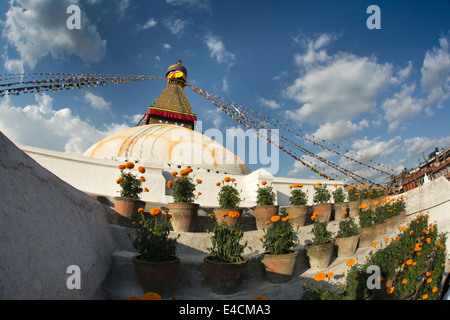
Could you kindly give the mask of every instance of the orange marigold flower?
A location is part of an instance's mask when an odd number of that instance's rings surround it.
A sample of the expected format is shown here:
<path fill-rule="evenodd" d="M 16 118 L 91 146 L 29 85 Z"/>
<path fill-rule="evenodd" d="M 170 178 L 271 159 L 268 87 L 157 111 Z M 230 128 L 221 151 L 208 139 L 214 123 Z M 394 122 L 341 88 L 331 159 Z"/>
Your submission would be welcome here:
<path fill-rule="evenodd" d="M 262 181 L 261 183 L 263 186 L 267 184 L 267 181 Z"/>
<path fill-rule="evenodd" d="M 198 192 L 199 197 L 201 195 L 203 194 L 200 192 Z"/>
<path fill-rule="evenodd" d="M 318 281 L 322 281 L 326 278 L 326 274 L 324 273 L 319 273 L 314 276 L 314 280 Z"/>
<path fill-rule="evenodd" d="M 272 223 L 273 221 L 274 223 L 279 221 L 280 220 L 280 216 L 276 215 L 277 216 L 272 216 L 271 219 Z"/>
<path fill-rule="evenodd" d="M 383 240 L 386 242 L 390 241 L 390 238 L 388 237 Z"/>
<path fill-rule="evenodd" d="M 237 180 L 235 178 L 230 178 L 232 179 L 229 181 L 234 182 Z"/>
<path fill-rule="evenodd" d="M 122 164 L 117 167 L 121 170 L 122 170 L 126 168 L 126 165 L 124 164 Z"/>
<path fill-rule="evenodd" d="M 427 283 L 431 283 L 432 282 L 432 278 L 428 278 L 427 281 Z"/>
<path fill-rule="evenodd" d="M 346 215 L 347 213 L 345 210 L 343 213 L 342 211 L 342 215 Z"/>
<path fill-rule="evenodd" d="M 125 179 L 122 177 L 121 177 L 117 179 L 116 183 L 119 184 Z"/>
<path fill-rule="evenodd" d="M 222 212 L 221 215 L 223 217 L 227 216 L 229 214 L 226 212 Z"/>
<path fill-rule="evenodd" d="M 410 265 L 412 262 L 412 260 L 410 259 L 406 261 L 406 265 Z"/>
<path fill-rule="evenodd" d="M 142 300 L 162 300 L 161 296 L 159 294 L 151 292 L 146 293 L 143 297 L 142 295 Z"/>
<path fill-rule="evenodd" d="M 173 185 L 172 181 L 168 181 L 167 183 L 167 187 L 170 189 L 171 189 Z"/>
<path fill-rule="evenodd" d="M 267 225 L 271 223 L 270 221 L 265 221 L 266 226 Z"/>
<path fill-rule="evenodd" d="M 357 261 L 355 259 L 351 259 L 347 261 L 346 264 L 347 266 L 351 266 Z"/>
<path fill-rule="evenodd" d="M 139 172 L 143 174 L 144 172 L 145 174 L 146 170 L 143 166 L 139 166 L 138 169 Z"/>
<path fill-rule="evenodd" d="M 143 212 L 144 210 L 144 208 L 138 208 L 138 212 Z"/>
<path fill-rule="evenodd" d="M 216 186 L 220 186 L 221 184 L 221 182 L 217 182 L 216 185 Z"/>
<path fill-rule="evenodd" d="M 202 180 L 200 179 L 198 179 L 196 180 L 198 184 L 201 184 L 202 182 Z"/>
<path fill-rule="evenodd" d="M 428 298 L 428 294 L 423 295 L 422 297 L 424 300 Z"/>
<path fill-rule="evenodd" d="M 145 177 L 141 176 L 140 179 L 141 182 L 146 182 L 146 181 Z"/>
<path fill-rule="evenodd" d="M 333 278 L 334 277 L 334 273 L 330 272 L 326 274 L 326 277 L 329 278 Z"/>
<path fill-rule="evenodd" d="M 230 182 L 231 180 L 231 178 L 229 177 L 225 177 L 224 181 L 226 182 Z"/>
<path fill-rule="evenodd" d="M 126 168 L 131 169 L 133 169 L 135 165 L 134 164 L 133 162 L 127 162 L 126 164 Z"/>
<path fill-rule="evenodd" d="M 179 178 L 175 178 L 174 181 L 174 182 L 178 182 L 179 180 Z"/>
<path fill-rule="evenodd" d="M 373 242 L 371 245 L 373 247 L 375 247 L 379 244 L 377 242 Z"/>
<path fill-rule="evenodd" d="M 239 212 L 238 212 L 233 211 L 229 213 L 229 216 L 233 218 L 239 218 L 240 215 Z"/>
<path fill-rule="evenodd" d="M 162 214 L 162 210 L 158 208 L 153 208 L 150 210 L 150 214 L 153 216 L 158 216 Z"/>
<path fill-rule="evenodd" d="M 144 192 L 149 192 L 149 189 L 145 187 L 144 190 Z"/>
<path fill-rule="evenodd" d="M 393 293 L 394 289 L 393 287 L 388 287 L 387 290 L 388 295 L 389 294 Z"/>
<path fill-rule="evenodd" d="M 428 271 L 427 273 L 426 271 L 426 275 L 428 278 L 431 274 L 432 273 Z"/>
<path fill-rule="evenodd" d="M 263 241 L 263 237 L 261 237 L 258 239 L 261 243 Z"/>
<path fill-rule="evenodd" d="M 433 293 L 437 291 L 437 287 L 433 287 L 432 291 Z"/>
<path fill-rule="evenodd" d="M 405 284 L 409 281 L 407 279 L 403 279 L 402 282 L 404 284 Z"/>
<path fill-rule="evenodd" d="M 334 187 L 337 187 L 338 185 L 338 183 L 336 183 L 335 182 Z"/>
<path fill-rule="evenodd" d="M 172 176 L 174 176 L 178 175 L 178 172 L 172 172 Z"/>

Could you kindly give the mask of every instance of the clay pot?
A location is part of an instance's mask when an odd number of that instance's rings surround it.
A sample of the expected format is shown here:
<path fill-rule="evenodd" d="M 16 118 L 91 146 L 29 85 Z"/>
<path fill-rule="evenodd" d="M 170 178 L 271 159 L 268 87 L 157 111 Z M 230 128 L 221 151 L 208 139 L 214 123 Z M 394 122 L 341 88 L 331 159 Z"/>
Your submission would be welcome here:
<path fill-rule="evenodd" d="M 298 251 L 294 251 L 287 254 L 283 254 L 275 255 L 268 253 L 264 253 L 262 257 L 261 261 L 264 266 L 266 275 L 270 282 L 275 283 L 285 283 L 291 280 L 295 267 L 296 261 L 299 254 Z"/>
<path fill-rule="evenodd" d="M 361 204 L 360 200 L 356 200 L 354 201 L 349 201 L 348 204 L 348 212 L 350 217 L 356 217 L 358 214 L 360 210 L 359 207 Z"/>
<path fill-rule="evenodd" d="M 137 199 L 128 198 L 124 197 L 115 197 L 114 200 L 115 211 L 119 214 L 129 219 L 135 220 L 139 218 L 139 211 L 138 213 L 139 208 L 140 208 L 144 209 L 146 204 L 144 201 Z"/>
<path fill-rule="evenodd" d="M 260 230 L 265 225 L 265 221 L 269 221 L 272 216 L 278 215 L 279 206 L 277 205 L 264 205 L 260 206 L 255 206 L 254 210 L 253 211 L 253 215 L 255 216 L 256 224 L 257 229 Z"/>
<path fill-rule="evenodd" d="M 341 202 L 339 203 L 335 203 L 333 204 L 334 212 L 334 219 L 337 221 L 339 221 L 343 219 L 348 216 L 349 216 L 348 209 L 348 203 L 346 202 Z M 348 213 L 344 215 L 341 213 L 346 212 Z"/>
<path fill-rule="evenodd" d="M 336 238 L 337 254 L 339 258 L 347 257 L 351 256 L 355 253 L 359 240 L 359 234 L 353 236 L 342 238 Z"/>
<path fill-rule="evenodd" d="M 193 203 L 168 203 L 169 212 L 173 218 L 171 223 L 174 231 L 179 232 L 194 232 L 196 228 L 197 222 L 199 204 Z"/>
<path fill-rule="evenodd" d="M 296 206 L 290 206 L 285 208 L 286 212 L 286 214 L 292 217 L 292 221 L 294 225 L 304 226 L 306 221 L 307 216 L 309 207 L 308 205 L 298 205 Z"/>
<path fill-rule="evenodd" d="M 361 248 L 365 248 L 370 246 L 375 240 L 375 230 L 374 226 L 370 226 L 372 227 L 360 228 L 358 229 L 359 235 L 359 247 Z"/>
<path fill-rule="evenodd" d="M 326 221 L 330 221 L 332 209 L 332 203 L 324 203 L 322 204 L 316 204 L 312 205 L 312 212 L 318 212 L 317 216 L 316 214 L 316 219 L 321 222 Z"/>
<path fill-rule="evenodd" d="M 318 245 L 306 244 L 306 253 L 309 258 L 309 262 L 311 269 L 318 270 L 327 268 L 329 265 L 333 254 L 335 242 L 334 240 L 326 244 L 322 245 Z"/>
<path fill-rule="evenodd" d="M 204 258 L 205 275 L 207 282 L 214 293 L 225 295 L 235 293 L 239 291 L 245 275 L 245 270 L 248 260 L 248 259 L 244 257 L 242 262 L 234 262 L 230 263 L 222 262 L 217 262 L 211 259 L 211 255 Z"/>
<path fill-rule="evenodd" d="M 373 226 L 373 227 L 375 230 L 375 239 L 376 239 L 382 236 L 386 233 L 385 230 L 385 226 L 387 225 L 383 222 L 384 223 L 379 223 Z"/>
<path fill-rule="evenodd" d="M 163 298 L 171 295 L 175 289 L 178 281 L 180 266 L 180 259 L 173 256 L 171 260 L 163 262 L 150 262 L 139 260 L 140 256 L 134 256 L 132 260 L 137 279 L 142 289 L 145 293 L 150 292 L 158 293 Z"/>
<path fill-rule="evenodd" d="M 239 208 L 231 209 L 222 209 L 218 208 L 213 210 L 215 217 L 215 218 L 219 223 L 225 220 L 227 224 L 231 227 L 234 227 L 242 223 L 242 217 L 243 209 Z M 240 217 L 236 218 L 230 217 L 229 214 L 231 212 L 238 212 Z M 222 213 L 227 213 L 227 215 L 222 217 Z"/>

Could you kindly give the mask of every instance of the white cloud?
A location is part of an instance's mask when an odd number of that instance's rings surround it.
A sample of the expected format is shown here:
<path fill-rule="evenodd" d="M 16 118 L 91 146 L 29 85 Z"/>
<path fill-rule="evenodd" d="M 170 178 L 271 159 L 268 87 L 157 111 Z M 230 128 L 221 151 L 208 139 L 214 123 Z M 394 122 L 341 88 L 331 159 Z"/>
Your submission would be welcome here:
<path fill-rule="evenodd" d="M 224 92 L 228 92 L 229 88 L 229 86 L 227 76 L 225 76 L 222 80 L 222 89 Z"/>
<path fill-rule="evenodd" d="M 284 92 L 285 97 L 293 99 L 302 105 L 299 109 L 286 111 L 287 116 L 300 122 L 305 121 L 316 123 L 330 122 L 340 120 L 350 120 L 366 112 L 371 112 L 376 107 L 375 98 L 388 84 L 388 78 L 393 69 L 391 65 L 378 63 L 374 57 L 359 57 L 349 53 L 339 53 L 329 56 L 323 48 L 333 40 L 333 36 L 322 35 L 315 40 L 310 40 L 305 54 L 295 56 L 295 61 L 297 65 L 303 72 Z"/>
<path fill-rule="evenodd" d="M 444 137 L 437 139 L 431 139 L 427 137 L 416 137 L 404 140 L 404 147 L 403 147 L 406 152 L 406 158 L 412 158 L 417 157 L 421 159 L 424 152 L 426 157 L 431 150 L 434 150 L 435 147 L 442 148 L 448 147 L 450 144 L 450 136 Z"/>
<path fill-rule="evenodd" d="M 358 124 L 353 123 L 348 120 L 336 120 L 338 121 L 328 122 L 320 126 L 319 128 L 313 135 L 322 139 L 333 142 L 341 141 L 353 136 L 356 132 L 360 131 L 369 126 L 368 120 L 363 120 Z"/>
<path fill-rule="evenodd" d="M 154 27 L 157 25 L 157 21 L 153 18 L 150 18 L 142 27 L 142 29 L 146 30 L 147 29 Z"/>
<path fill-rule="evenodd" d="M 169 30 L 172 34 L 177 36 L 181 37 L 184 31 L 188 24 L 188 21 L 185 21 L 180 19 L 177 19 L 173 20 L 165 20 L 164 24 Z"/>
<path fill-rule="evenodd" d="M 228 64 L 228 68 L 230 68 L 235 62 L 235 58 L 236 60 L 235 54 L 232 53 L 227 50 L 222 40 L 217 36 L 210 34 L 204 38 L 205 43 L 210 51 L 210 55 L 211 57 L 216 59 L 218 63 L 223 63 Z"/>
<path fill-rule="evenodd" d="M 424 106 L 424 102 L 422 100 L 411 97 L 415 90 L 415 85 L 413 84 L 409 86 L 405 84 L 400 92 L 395 93 L 393 98 L 388 98 L 383 102 L 382 107 L 385 112 L 385 120 L 389 123 L 388 132 L 390 133 L 395 131 L 399 129 L 400 125 L 404 122 L 413 118 L 417 116 Z"/>
<path fill-rule="evenodd" d="M 274 100 L 261 98 L 257 101 L 263 106 L 268 107 L 274 110 L 277 109 L 281 108 L 281 105 Z"/>
<path fill-rule="evenodd" d="M 421 82 L 422 90 L 429 93 L 428 99 L 428 103 L 432 104 L 434 103 L 438 103 L 438 107 L 441 107 L 443 101 L 450 98 L 450 64 L 449 39 L 442 37 L 439 40 L 440 48 L 433 47 L 432 49 L 426 52 L 421 70 L 422 76 Z"/>
<path fill-rule="evenodd" d="M 23 62 L 22 60 L 14 59 L 5 59 L 5 61 L 4 65 L 5 69 L 11 73 L 24 73 L 24 69 Z"/>
<path fill-rule="evenodd" d="M 203 10 L 210 10 L 210 0 L 166 0 L 166 3 L 172 6 L 179 6 L 188 5 L 193 8 L 197 8 Z"/>
<path fill-rule="evenodd" d="M 84 98 L 86 102 L 88 102 L 91 107 L 96 110 L 101 111 L 110 111 L 111 109 L 111 103 L 106 101 L 100 96 L 98 96 L 90 92 L 86 92 Z"/>
<path fill-rule="evenodd" d="M 162 44 L 162 48 L 165 50 L 169 50 L 173 47 L 169 44 L 167 43 L 163 43 L 165 44 Z"/>
<path fill-rule="evenodd" d="M 37 62 L 43 57 L 49 54 L 55 59 L 61 59 L 68 55 L 75 55 L 87 62 L 98 62 L 103 59 L 106 53 L 106 40 L 102 40 L 95 25 L 91 24 L 88 18 L 82 11 L 81 15 L 82 26 L 81 30 L 70 30 L 67 28 L 66 21 L 68 17 L 66 10 L 70 4 L 77 4 L 79 1 L 57 0 L 48 0 L 34 1 L 19 0 L 10 2 L 10 7 L 6 14 L 6 19 L 4 22 L 3 37 L 7 39 L 9 45 L 13 46 L 20 55 L 20 59 L 32 69 L 36 66 Z"/>
<path fill-rule="evenodd" d="M 355 153 L 361 157 L 357 157 L 353 156 L 349 152 L 347 155 L 357 160 L 365 161 L 365 159 L 372 160 L 378 159 L 382 157 L 387 158 L 393 157 L 395 153 L 399 148 L 399 143 L 401 140 L 401 136 L 397 136 L 387 141 L 379 141 L 378 137 L 371 140 L 366 137 L 354 141 L 352 147 L 355 151 Z"/>
<path fill-rule="evenodd" d="M 62 108 L 57 110 L 53 105 L 53 99 L 49 96 L 45 94 L 37 95 L 36 93 L 35 98 L 36 103 L 22 107 L 11 106 L 9 95 L 0 100 L 0 112 L 2 116 L 0 119 L 0 130 L 10 139 L 15 143 L 58 151 L 81 154 L 92 145 L 100 140 L 113 133 L 126 128 L 130 126 L 123 124 L 111 124 L 105 125 L 101 130 L 95 127 L 73 114 L 69 108 Z"/>

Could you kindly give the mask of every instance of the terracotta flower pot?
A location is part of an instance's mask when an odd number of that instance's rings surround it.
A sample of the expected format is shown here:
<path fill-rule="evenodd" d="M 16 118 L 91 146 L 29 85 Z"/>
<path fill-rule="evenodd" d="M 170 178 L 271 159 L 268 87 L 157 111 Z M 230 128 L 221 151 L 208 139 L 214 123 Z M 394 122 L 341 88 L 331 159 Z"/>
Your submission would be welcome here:
<path fill-rule="evenodd" d="M 287 215 L 291 216 L 292 217 L 292 221 L 294 225 L 304 226 L 306 221 L 307 216 L 309 207 L 308 205 L 298 205 L 296 206 L 289 206 L 285 208 Z"/>
<path fill-rule="evenodd" d="M 342 202 L 338 203 L 334 203 L 333 205 L 334 211 L 334 219 L 337 221 L 339 221 L 343 219 L 348 216 L 349 216 L 348 211 L 348 202 Z M 346 212 L 348 213 L 344 215 L 341 213 Z"/>
<path fill-rule="evenodd" d="M 318 212 L 317 216 L 316 214 L 316 219 L 321 222 L 326 221 L 330 221 L 332 209 L 332 203 L 324 203 L 322 204 L 316 204 L 312 205 L 312 212 Z"/>
<path fill-rule="evenodd" d="M 245 270 L 248 260 L 248 259 L 244 257 L 242 262 L 229 263 L 221 262 L 217 262 L 211 259 L 211 255 L 204 258 L 205 274 L 207 282 L 213 292 L 222 295 L 235 293 L 239 291 L 245 275 Z"/>
<path fill-rule="evenodd" d="M 399 217 L 400 216 L 396 215 L 389 218 L 386 218 L 384 222 L 385 228 L 385 232 L 387 233 L 391 233 L 394 231 L 395 227 L 398 223 Z"/>
<path fill-rule="evenodd" d="M 177 257 L 173 257 L 172 260 L 161 262 L 149 262 L 138 259 L 141 256 L 136 256 L 132 258 L 133 264 L 137 279 L 142 289 L 145 293 L 150 292 L 158 293 L 162 297 L 166 297 L 171 295 L 175 289 L 178 281 L 180 266 L 180 259 Z"/>
<path fill-rule="evenodd" d="M 173 230 L 177 232 L 194 232 L 196 228 L 199 204 L 193 203 L 168 203 L 169 213 L 173 216 L 172 224 Z"/>
<path fill-rule="evenodd" d="M 337 254 L 339 258 L 352 256 L 355 252 L 358 245 L 360 235 L 358 234 L 353 236 L 342 238 L 336 238 Z"/>
<path fill-rule="evenodd" d="M 349 201 L 348 204 L 348 212 L 350 217 L 356 217 L 358 214 L 360 209 L 359 208 L 359 207 L 361 204 L 360 200 L 357 200 L 353 201 Z"/>
<path fill-rule="evenodd" d="M 139 208 L 145 208 L 146 203 L 142 200 L 123 197 L 115 197 L 114 200 L 115 211 L 126 218 L 135 220 L 135 219 L 139 218 L 139 211 L 138 213 Z"/>
<path fill-rule="evenodd" d="M 242 216 L 243 210 L 242 208 L 228 209 L 222 209 L 218 208 L 213 210 L 216 219 L 219 223 L 224 220 L 225 220 L 227 224 L 231 227 L 234 227 L 242 222 Z M 228 216 L 230 212 L 236 212 L 240 213 L 238 218 Z M 223 217 L 222 213 L 227 213 L 227 215 Z"/>
<path fill-rule="evenodd" d="M 310 268 L 316 270 L 324 269 L 328 267 L 330 263 L 333 254 L 335 242 L 334 240 L 326 244 L 322 245 L 318 245 L 306 244 L 306 252 L 309 259 Z"/>
<path fill-rule="evenodd" d="M 373 226 L 375 230 L 375 239 L 376 239 L 382 236 L 386 233 L 385 230 L 385 226 L 386 226 L 384 222 L 383 223 L 379 223 Z"/>
<path fill-rule="evenodd" d="M 265 226 L 265 221 L 271 220 L 269 219 L 273 216 L 278 215 L 279 206 L 277 205 L 264 205 L 260 206 L 255 206 L 254 210 L 253 211 L 253 215 L 255 216 L 256 222 L 256 226 L 258 230 Z"/>
<path fill-rule="evenodd" d="M 370 226 L 372 227 L 360 228 L 358 230 L 360 236 L 359 241 L 359 247 L 362 248 L 369 247 L 374 241 L 376 237 L 375 236 L 375 230 L 374 226 Z"/>
<path fill-rule="evenodd" d="M 296 262 L 299 252 L 294 250 L 292 253 L 275 255 L 268 253 L 264 253 L 262 257 L 261 261 L 265 269 L 265 273 L 270 282 L 275 283 L 285 283 L 291 280 L 295 267 Z"/>

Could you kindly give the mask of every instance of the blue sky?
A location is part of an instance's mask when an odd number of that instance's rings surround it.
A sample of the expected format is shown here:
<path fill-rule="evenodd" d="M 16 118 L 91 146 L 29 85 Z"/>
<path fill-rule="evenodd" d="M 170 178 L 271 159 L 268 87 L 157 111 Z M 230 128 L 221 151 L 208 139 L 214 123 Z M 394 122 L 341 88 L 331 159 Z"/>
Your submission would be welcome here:
<path fill-rule="evenodd" d="M 0 73 L 62 72 L 75 73 L 164 75 L 167 67 L 181 58 L 188 71 L 188 83 L 280 121 L 326 141 L 322 143 L 353 158 L 375 166 L 380 163 L 396 172 L 416 166 L 423 153 L 427 156 L 436 147 L 442 148 L 450 146 L 448 123 L 450 113 L 450 1 L 291 1 L 137 0 L 17 0 L 0 3 L 0 18 L 2 27 Z M 95 142 L 112 133 L 135 124 L 165 87 L 165 81 L 150 80 L 87 89 L 0 97 L 0 130 L 15 143 L 80 154 Z M 198 114 L 204 128 L 236 128 L 240 125 L 189 88 L 184 88 L 194 113 Z M 384 182 L 387 176 L 300 139 L 295 142 L 314 153 L 375 182 Z M 317 175 L 288 155 L 280 152 L 278 176 L 318 179 Z M 79 5 L 82 14 L 80 30 L 68 30 L 66 8 L 71 4 Z M 347 179 L 322 163 L 297 151 L 298 156 L 318 170 L 334 177 Z M 371 4 L 380 7 L 381 29 L 369 29 L 365 23 L 372 14 L 365 11 Z M 250 165 L 255 170 L 260 164 Z"/>

